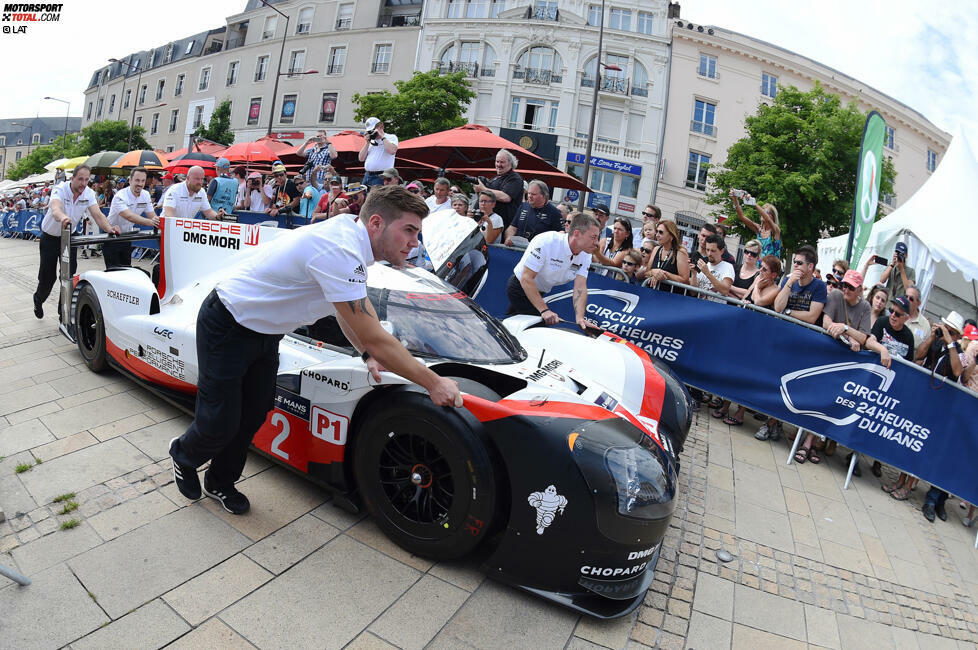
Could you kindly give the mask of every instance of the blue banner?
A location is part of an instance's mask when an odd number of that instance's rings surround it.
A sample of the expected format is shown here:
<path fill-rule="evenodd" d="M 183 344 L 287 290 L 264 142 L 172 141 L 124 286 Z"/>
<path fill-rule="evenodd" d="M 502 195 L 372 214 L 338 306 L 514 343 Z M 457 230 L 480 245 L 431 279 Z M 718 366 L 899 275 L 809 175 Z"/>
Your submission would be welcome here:
<path fill-rule="evenodd" d="M 978 445 L 974 422 L 978 421 L 978 400 L 973 394 L 943 382 L 920 368 L 894 360 L 889 370 L 879 364 L 879 355 L 868 352 L 855 353 L 827 335 L 757 311 L 628 284 L 591 273 L 588 277 L 588 316 L 606 330 L 627 339 L 664 361 L 687 383 L 782 420 L 826 436 L 846 446 L 915 475 L 972 502 L 978 501 L 978 473 L 975 469 Z M 521 252 L 495 246 L 491 247 L 488 278 L 477 299 L 492 315 L 503 318 L 508 303 L 504 287 Z M 570 284 L 555 287 L 546 301 L 562 318 L 574 321 Z"/>
<path fill-rule="evenodd" d="M 639 165 L 591 156 L 591 167 L 603 169 L 639 176 L 642 174 L 642 167 Z M 566 158 L 568 162 L 576 164 L 585 164 L 585 155 L 578 153 L 568 152 Z"/>

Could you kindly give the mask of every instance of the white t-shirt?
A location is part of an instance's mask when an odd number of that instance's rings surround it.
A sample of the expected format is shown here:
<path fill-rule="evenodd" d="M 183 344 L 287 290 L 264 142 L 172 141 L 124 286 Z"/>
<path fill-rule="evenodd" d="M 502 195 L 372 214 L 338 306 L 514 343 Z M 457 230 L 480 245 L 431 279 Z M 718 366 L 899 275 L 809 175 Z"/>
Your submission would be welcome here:
<path fill-rule="evenodd" d="M 264 211 L 263 193 L 259 190 L 250 190 L 248 197 L 246 200 L 247 210 L 255 212 L 260 212 Z"/>
<path fill-rule="evenodd" d="M 108 216 L 109 224 L 120 227 L 120 232 L 129 232 L 135 229 L 136 225 L 121 215 L 122 210 L 128 210 L 139 216 L 145 216 L 151 219 L 153 215 L 151 198 L 148 191 L 143 189 L 138 199 L 133 194 L 129 186 L 114 195 Z"/>
<path fill-rule="evenodd" d="M 436 203 L 437 199 L 435 195 L 433 194 L 426 198 L 425 202 L 429 209 L 429 214 L 441 210 L 449 210 L 453 209 L 451 203 L 451 197 L 447 196 L 444 202 L 440 204 Z"/>
<path fill-rule="evenodd" d="M 735 279 L 735 272 L 733 266 L 728 262 L 722 260 L 719 264 L 715 265 L 708 262 L 707 265 L 710 273 L 720 282 L 727 278 Z M 697 275 L 699 288 L 716 293 L 716 289 L 708 277 L 700 270 Z M 718 298 L 701 294 L 702 297 L 718 302 L 725 302 Z"/>
<path fill-rule="evenodd" d="M 60 200 L 63 212 L 70 217 L 73 231 L 77 226 L 79 221 L 87 214 L 90 207 L 97 206 L 97 196 L 91 188 L 85 187 L 76 200 L 73 196 L 69 181 L 64 181 L 53 189 L 51 194 L 52 200 Z M 52 215 L 52 208 L 50 205 L 42 221 L 41 228 L 45 233 L 54 236 L 60 236 L 61 227 Z"/>
<path fill-rule="evenodd" d="M 368 172 L 379 173 L 389 168 L 395 167 L 395 158 L 396 154 L 390 154 L 386 152 L 382 142 L 375 146 L 368 146 L 368 150 L 366 158 L 364 162 L 364 169 Z M 396 135 L 386 133 L 384 138 L 396 145 L 398 144 L 398 139 Z"/>
<path fill-rule="evenodd" d="M 502 229 L 504 222 L 501 216 L 495 213 L 488 216 L 489 221 L 494 229 L 500 229 L 496 238 L 492 241 L 487 240 L 487 244 L 497 243 L 502 236 Z M 487 226 L 485 221 L 480 221 L 480 228 L 483 233 L 487 233 Z"/>
<path fill-rule="evenodd" d="M 360 220 L 352 215 L 339 215 L 334 218 L 291 231 L 262 246 L 254 256 L 236 270 L 233 276 L 219 282 L 216 288 L 219 297 L 239 324 L 254 331 L 267 334 L 284 334 L 335 313 L 333 303 L 363 299 L 366 295 L 367 268 L 374 260 L 368 235 Z"/>
<path fill-rule="evenodd" d="M 185 181 L 180 183 L 172 185 L 163 197 L 163 207 L 174 207 L 176 218 L 194 218 L 199 212 L 211 209 L 205 190 L 202 188 L 192 196 L 188 189 Z"/>
<path fill-rule="evenodd" d="M 571 281 L 577 276 L 586 278 L 591 261 L 591 254 L 583 252 L 573 255 L 568 243 L 568 234 L 563 232 L 547 231 L 535 236 L 514 269 L 514 274 L 518 279 L 522 277 L 523 268 L 527 268 L 536 272 L 535 283 L 542 293 L 548 292 L 555 286 Z"/>

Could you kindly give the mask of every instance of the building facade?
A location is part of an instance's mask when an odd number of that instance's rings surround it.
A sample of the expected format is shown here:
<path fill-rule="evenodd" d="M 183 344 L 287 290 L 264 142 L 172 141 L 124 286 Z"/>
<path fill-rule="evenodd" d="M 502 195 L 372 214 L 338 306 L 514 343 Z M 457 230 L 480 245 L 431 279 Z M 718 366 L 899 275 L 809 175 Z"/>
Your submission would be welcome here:
<path fill-rule="evenodd" d="M 273 132 L 301 132 L 308 136 L 321 127 L 333 132 L 362 126 L 354 121 L 353 94 L 393 90 L 393 82 L 412 76 L 420 28 L 421 0 L 284 0 L 270 3 L 274 9 L 253 0 L 248 0 L 244 12 L 227 17 L 226 25 L 160 46 L 150 51 L 129 54 L 95 72 L 86 91 L 83 126 L 99 120 L 125 120 L 145 127 L 148 143 L 167 152 L 184 147 L 198 126 L 207 124 L 215 107 L 226 99 L 231 100 L 231 124 L 238 141 L 249 141 L 267 134 L 270 119 Z M 272 97 L 278 75 L 277 97 Z"/>
<path fill-rule="evenodd" d="M 40 146 L 51 144 L 59 137 L 65 133 L 66 125 L 65 117 L 45 117 L 33 116 L 21 118 L 0 119 L 0 180 L 4 180 L 9 166 L 14 164 Z M 77 117 L 69 117 L 67 121 L 67 133 L 76 133 L 80 131 L 81 119 Z"/>
<path fill-rule="evenodd" d="M 423 11 L 423 27 L 417 67 L 421 70 L 465 71 L 477 96 L 468 108 L 468 120 L 489 127 L 577 177 L 582 177 L 596 83 L 601 4 L 592 0 L 428 0 Z M 616 0 L 605 9 L 602 63 L 609 67 L 602 70 L 598 92 L 589 186 L 596 191 L 588 196 L 588 206 L 598 201 L 609 203 L 612 213 L 635 218 L 651 197 L 663 125 L 668 48 L 669 3 L 665 0 Z M 577 201 L 576 192 L 566 198 Z M 567 195 L 558 190 L 557 198 Z"/>
<path fill-rule="evenodd" d="M 817 80 L 828 93 L 839 95 L 844 104 L 854 99 L 861 111 L 878 110 L 886 121 L 887 131 L 883 154 L 891 159 L 896 171 L 895 194 L 880 197 L 884 211 L 888 213 L 909 197 L 927 180 L 946 150 L 951 137 L 913 109 L 851 77 L 805 57 L 757 39 L 714 26 L 694 24 L 683 19 L 671 21 L 672 54 L 663 156 L 656 202 L 666 215 L 675 215 L 679 223 L 698 228 L 701 221 L 712 221 L 711 207 L 704 202 L 707 185 L 706 169 L 711 165 L 722 164 L 731 145 L 746 135 L 744 117 L 755 114 L 760 104 L 772 102 L 780 87 L 794 86 L 805 91 L 812 89 Z"/>

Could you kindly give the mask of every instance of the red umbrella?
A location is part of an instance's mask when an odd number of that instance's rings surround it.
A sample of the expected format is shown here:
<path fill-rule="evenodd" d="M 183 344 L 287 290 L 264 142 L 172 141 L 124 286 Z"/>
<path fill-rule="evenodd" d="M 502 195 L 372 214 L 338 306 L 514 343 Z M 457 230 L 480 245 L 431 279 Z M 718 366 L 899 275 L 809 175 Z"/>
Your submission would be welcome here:
<path fill-rule="evenodd" d="M 253 142 L 236 143 L 220 154 L 232 163 L 244 163 L 249 165 L 253 163 L 269 163 L 279 159 L 278 150 L 268 147 L 268 140 Z"/>
<path fill-rule="evenodd" d="M 169 153 L 166 155 L 171 161 L 188 153 L 195 152 L 199 152 L 209 154 L 213 156 L 220 156 L 223 151 L 227 148 L 226 146 L 206 139 L 198 139 L 192 147 L 185 147 Z"/>
<path fill-rule="evenodd" d="M 206 176 L 216 176 L 216 163 L 217 159 L 215 156 L 197 151 L 193 151 L 173 159 L 166 167 L 166 170 L 171 173 L 187 173 L 190 167 L 194 166 L 198 166 L 204 169 Z"/>
<path fill-rule="evenodd" d="M 543 173 L 553 181 L 552 186 L 572 188 L 582 191 L 590 191 L 584 184 L 538 156 L 514 143 L 491 132 L 486 126 L 468 124 L 460 127 L 407 140 L 399 144 L 397 155 L 399 159 L 414 161 L 463 174 L 495 176 L 494 164 L 495 156 L 500 149 L 506 149 L 516 155 L 519 161 L 518 173 L 527 180 L 535 178 L 534 173 Z"/>

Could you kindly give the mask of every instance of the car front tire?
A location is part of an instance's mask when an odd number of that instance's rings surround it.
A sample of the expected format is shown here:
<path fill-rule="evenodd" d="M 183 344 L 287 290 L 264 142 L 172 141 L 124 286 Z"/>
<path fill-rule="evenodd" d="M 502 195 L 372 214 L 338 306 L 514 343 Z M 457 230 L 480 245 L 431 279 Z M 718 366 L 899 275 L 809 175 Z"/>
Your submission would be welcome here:
<path fill-rule="evenodd" d="M 405 391 L 378 405 L 377 412 L 369 415 L 357 432 L 354 444 L 354 471 L 361 496 L 378 525 L 389 538 L 409 552 L 436 560 L 454 559 L 466 555 L 479 544 L 493 527 L 497 501 L 496 479 L 488 450 L 478 434 L 452 409 L 435 406 L 426 395 Z"/>

